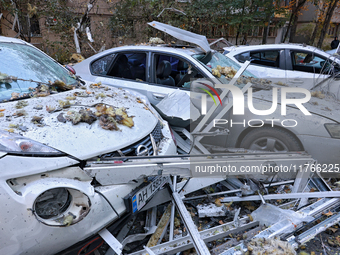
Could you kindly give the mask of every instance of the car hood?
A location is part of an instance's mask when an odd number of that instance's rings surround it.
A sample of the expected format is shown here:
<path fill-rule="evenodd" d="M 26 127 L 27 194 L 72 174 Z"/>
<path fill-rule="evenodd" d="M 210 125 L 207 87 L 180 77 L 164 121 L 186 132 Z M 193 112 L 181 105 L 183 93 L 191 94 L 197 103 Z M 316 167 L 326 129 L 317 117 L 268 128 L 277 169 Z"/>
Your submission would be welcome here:
<path fill-rule="evenodd" d="M 194 44 L 198 46 L 203 49 L 206 53 L 211 51 L 211 49 L 208 41 L 206 37 L 202 35 L 197 34 L 178 28 L 159 22 L 155 21 L 151 22 L 147 24 L 174 37 L 179 40 L 180 40 Z"/>
<path fill-rule="evenodd" d="M 87 89 L 77 89 L 50 95 L 46 97 L 39 97 L 16 101 L 0 103 L 0 109 L 4 116 L 0 118 L 0 129 L 20 134 L 26 137 L 47 145 L 56 149 L 83 160 L 106 153 L 115 151 L 123 148 L 145 137 L 153 130 L 157 123 L 157 119 L 145 105 L 142 101 L 138 100 L 134 94 L 128 91 L 111 87 L 97 86 L 93 86 L 93 88 L 87 87 Z M 104 104 L 107 107 L 113 106 L 113 109 L 124 108 L 128 116 L 132 117 L 134 124 L 132 128 L 121 124 L 117 124 L 118 130 L 106 130 L 101 127 L 99 118 L 91 124 L 83 122 L 73 125 L 71 121 L 65 121 L 68 116 L 77 116 L 70 113 L 76 113 L 81 110 L 96 113 L 98 105 Z M 70 107 L 62 109 L 60 105 L 61 101 L 71 103 Z M 28 106 L 18 109 L 24 100 Z M 52 112 L 46 111 L 55 108 Z M 61 113 L 64 118 L 64 120 L 60 117 Z"/>

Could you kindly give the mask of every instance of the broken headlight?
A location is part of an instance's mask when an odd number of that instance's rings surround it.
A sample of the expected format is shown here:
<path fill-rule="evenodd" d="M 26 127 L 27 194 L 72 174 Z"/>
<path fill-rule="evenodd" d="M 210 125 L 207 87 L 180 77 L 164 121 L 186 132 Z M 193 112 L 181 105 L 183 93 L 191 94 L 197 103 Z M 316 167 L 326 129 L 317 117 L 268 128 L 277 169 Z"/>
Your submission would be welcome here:
<path fill-rule="evenodd" d="M 47 155 L 45 154 L 52 155 L 63 155 L 65 154 L 55 149 L 40 143 L 16 134 L 11 134 L 7 132 L 3 131 L 0 131 L 0 151 L 17 154 L 38 154 Z"/>
<path fill-rule="evenodd" d="M 325 127 L 333 139 L 334 138 L 340 139 L 340 124 L 332 123 L 328 123 L 324 125 L 326 126 Z"/>
<path fill-rule="evenodd" d="M 38 220 L 43 223 L 50 226 L 69 226 L 77 223 L 86 217 L 90 210 L 91 204 L 88 196 L 82 192 L 76 189 L 60 187 L 56 187 L 45 191 L 38 196 L 34 202 L 33 207 L 33 211 L 37 217 Z"/>
<path fill-rule="evenodd" d="M 70 194 L 66 188 L 56 188 L 44 192 L 36 199 L 35 206 L 35 210 L 38 216 L 44 219 L 51 219 L 49 218 L 55 217 L 65 212 L 68 208 L 70 204 L 72 198 Z"/>

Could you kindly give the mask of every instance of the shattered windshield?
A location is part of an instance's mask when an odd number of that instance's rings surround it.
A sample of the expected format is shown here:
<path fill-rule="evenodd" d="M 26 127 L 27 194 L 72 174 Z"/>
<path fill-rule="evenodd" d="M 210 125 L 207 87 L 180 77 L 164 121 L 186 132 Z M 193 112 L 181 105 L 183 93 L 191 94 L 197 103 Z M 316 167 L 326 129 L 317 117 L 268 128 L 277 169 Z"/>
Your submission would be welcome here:
<path fill-rule="evenodd" d="M 67 70 L 38 50 L 28 45 L 21 44 L 0 42 L 0 101 L 16 98 L 12 95 L 16 95 L 17 98 L 32 92 L 40 85 L 44 84 L 49 85 L 56 81 L 67 86 L 74 85 L 78 83 L 76 79 L 69 74 Z"/>
<path fill-rule="evenodd" d="M 202 63 L 215 77 L 217 77 L 222 84 L 228 84 L 230 81 L 241 67 L 239 64 L 222 54 L 217 52 L 214 52 L 210 61 L 206 64 Z M 255 77 L 253 74 L 248 71 L 244 71 L 242 75 L 249 77 Z M 199 54 L 192 56 L 199 60 L 203 58 L 206 55 Z"/>

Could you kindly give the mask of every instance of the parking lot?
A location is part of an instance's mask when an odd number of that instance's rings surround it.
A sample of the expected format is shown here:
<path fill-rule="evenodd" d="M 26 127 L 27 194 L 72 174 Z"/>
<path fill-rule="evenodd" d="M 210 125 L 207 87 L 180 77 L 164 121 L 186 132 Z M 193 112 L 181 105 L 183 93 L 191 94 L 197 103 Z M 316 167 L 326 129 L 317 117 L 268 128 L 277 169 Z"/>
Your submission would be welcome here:
<path fill-rule="evenodd" d="M 229 47 L 221 52 L 214 50 L 205 37 L 161 22 L 154 21 L 147 24 L 153 29 L 163 32 L 177 42 L 173 43 L 154 38 L 148 42 L 105 50 L 75 64 L 64 66 L 31 44 L 15 38 L 0 36 L 0 200 L 3 206 L 0 216 L 0 254 L 257 254 L 339 254 L 340 244 L 339 226 L 340 118 L 338 58 L 313 47 L 290 45 Z"/>

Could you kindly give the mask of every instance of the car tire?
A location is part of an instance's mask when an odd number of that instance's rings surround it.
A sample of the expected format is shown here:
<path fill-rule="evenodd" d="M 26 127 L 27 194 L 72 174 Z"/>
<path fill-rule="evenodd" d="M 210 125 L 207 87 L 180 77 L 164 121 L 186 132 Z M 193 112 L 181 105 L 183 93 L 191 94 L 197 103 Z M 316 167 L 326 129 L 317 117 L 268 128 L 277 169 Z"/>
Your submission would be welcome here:
<path fill-rule="evenodd" d="M 288 132 L 282 129 L 275 128 L 269 127 L 263 127 L 250 131 L 242 140 L 240 146 L 242 148 L 253 150 L 259 150 L 280 152 L 295 151 L 302 151 L 303 149 L 298 139 Z"/>

